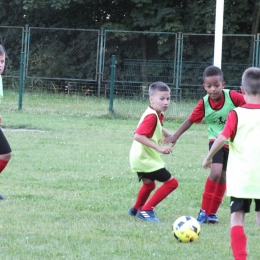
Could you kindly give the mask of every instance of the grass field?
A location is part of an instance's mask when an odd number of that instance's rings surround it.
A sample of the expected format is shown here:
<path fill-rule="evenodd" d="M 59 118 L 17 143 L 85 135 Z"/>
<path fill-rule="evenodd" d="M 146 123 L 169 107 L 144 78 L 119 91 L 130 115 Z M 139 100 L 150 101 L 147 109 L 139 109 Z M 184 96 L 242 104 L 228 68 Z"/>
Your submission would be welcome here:
<path fill-rule="evenodd" d="M 219 225 L 202 225 L 200 238 L 195 243 L 183 244 L 176 241 L 171 232 L 172 224 L 179 216 L 188 215 L 196 217 L 200 206 L 201 196 L 208 171 L 200 167 L 207 150 L 207 137 L 206 124 L 195 125 L 180 138 L 171 155 L 163 156 L 169 170 L 179 180 L 179 187 L 155 208 L 161 223 L 148 223 L 128 215 L 127 210 L 133 204 L 140 185 L 135 174 L 131 173 L 128 158 L 133 135 L 138 119 L 115 118 L 107 115 L 108 100 L 88 98 L 25 94 L 23 111 L 17 111 L 18 98 L 16 93 L 7 92 L 4 101 L 1 105 L 2 125 L 5 134 L 9 141 L 13 151 L 13 156 L 9 164 L 0 177 L 0 192 L 4 194 L 6 200 L 0 201 L 0 259 L 9 260 L 53 259 L 128 260 L 136 259 L 141 260 L 149 259 L 176 260 L 218 259 L 233 260 L 229 242 L 229 200 L 225 197 L 218 214 L 220 221 Z M 252 213 L 246 216 L 246 230 L 248 237 L 249 260 L 259 259 L 259 229 L 256 225 L 254 207 L 251 208 Z M 173 121 L 165 121 L 165 127 L 173 132 L 180 124 Z M 138 117 L 143 113 L 140 109 Z"/>

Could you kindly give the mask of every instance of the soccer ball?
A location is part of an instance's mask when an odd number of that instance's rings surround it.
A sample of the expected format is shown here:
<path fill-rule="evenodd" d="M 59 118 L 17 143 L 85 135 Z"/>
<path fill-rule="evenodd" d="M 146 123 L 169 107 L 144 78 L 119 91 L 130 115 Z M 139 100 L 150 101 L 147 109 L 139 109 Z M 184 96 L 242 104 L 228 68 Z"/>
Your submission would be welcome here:
<path fill-rule="evenodd" d="M 172 232 L 177 240 L 181 242 L 191 242 L 196 241 L 200 233 L 200 225 L 198 221 L 194 218 L 190 216 L 180 216 L 173 224 L 173 228 Z"/>

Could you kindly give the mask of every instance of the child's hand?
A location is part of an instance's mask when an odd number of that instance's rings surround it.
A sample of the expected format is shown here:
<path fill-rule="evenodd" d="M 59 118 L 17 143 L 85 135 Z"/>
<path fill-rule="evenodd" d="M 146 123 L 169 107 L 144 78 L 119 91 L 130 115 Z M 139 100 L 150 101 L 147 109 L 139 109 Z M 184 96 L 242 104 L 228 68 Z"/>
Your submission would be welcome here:
<path fill-rule="evenodd" d="M 0 125 L 2 122 L 2 116 L 0 114 Z"/>
<path fill-rule="evenodd" d="M 210 168 L 211 168 L 212 160 L 212 159 L 205 158 L 202 164 L 202 165 L 205 169 Z"/>
<path fill-rule="evenodd" d="M 164 144 L 168 144 L 171 143 L 173 148 L 173 146 L 174 146 L 177 141 L 178 137 L 177 139 L 174 135 L 169 135 L 171 136 L 166 137 L 163 141 Z"/>
<path fill-rule="evenodd" d="M 173 151 L 172 150 L 170 147 L 166 146 L 159 146 L 157 150 L 158 150 L 158 152 L 165 154 L 169 154 Z"/>

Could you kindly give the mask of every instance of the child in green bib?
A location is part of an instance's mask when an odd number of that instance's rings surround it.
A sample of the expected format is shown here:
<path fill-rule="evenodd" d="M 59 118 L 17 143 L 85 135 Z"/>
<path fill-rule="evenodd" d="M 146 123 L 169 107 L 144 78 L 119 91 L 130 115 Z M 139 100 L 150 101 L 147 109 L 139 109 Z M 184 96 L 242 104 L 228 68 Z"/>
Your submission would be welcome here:
<path fill-rule="evenodd" d="M 163 143 L 171 143 L 174 145 L 182 134 L 191 127 L 193 123 L 200 123 L 204 119 L 208 126 L 208 130 L 209 150 L 218 135 L 223 129 L 229 111 L 236 107 L 241 106 L 245 103 L 243 95 L 234 90 L 224 90 L 225 84 L 223 73 L 221 69 L 215 66 L 209 66 L 204 70 L 203 77 L 203 87 L 207 94 L 200 100 L 190 115 L 173 135 L 165 139 Z M 228 158 L 229 149 L 228 140 L 222 149 L 213 157 L 213 161 L 209 176 L 206 180 L 199 213 L 197 219 L 199 223 L 218 223 L 217 211 L 222 201 L 226 188 L 226 169 Z"/>

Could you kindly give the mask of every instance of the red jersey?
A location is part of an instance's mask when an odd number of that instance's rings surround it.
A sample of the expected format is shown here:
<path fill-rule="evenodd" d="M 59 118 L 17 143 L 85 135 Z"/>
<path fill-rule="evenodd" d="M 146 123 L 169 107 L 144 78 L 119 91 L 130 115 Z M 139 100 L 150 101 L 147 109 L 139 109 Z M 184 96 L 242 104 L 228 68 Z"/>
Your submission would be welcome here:
<path fill-rule="evenodd" d="M 232 141 L 235 137 L 237 128 L 237 116 L 235 111 L 233 110 L 232 109 L 228 115 L 226 123 L 224 128 L 222 132 L 221 131 L 221 135 L 225 136 L 226 138 L 230 138 Z M 260 104 L 244 104 L 246 105 L 241 106 L 245 108 L 258 109 L 260 108 Z"/>
<path fill-rule="evenodd" d="M 189 120 L 194 123 L 201 123 L 201 122 L 205 116 L 205 112 L 203 99 L 201 99 L 196 106 L 189 117 Z M 244 105 L 245 103 L 244 96 L 236 91 L 235 90 L 231 90 L 230 93 L 230 97 L 235 106 L 240 107 Z M 217 110 L 221 109 L 224 104 L 225 99 L 223 93 L 221 99 L 222 100 L 215 102 L 210 98 L 209 99 L 210 104 L 212 108 L 212 109 Z M 229 146 L 225 144 L 224 147 L 229 148 Z M 214 142 L 214 140 L 209 140 L 210 142 Z"/>
<path fill-rule="evenodd" d="M 155 114 L 151 114 L 147 116 L 146 116 L 142 122 L 141 122 L 139 126 L 134 132 L 140 135 L 144 135 L 148 138 L 150 138 L 153 136 L 155 128 L 156 128 L 157 122 L 157 118 Z M 158 114 L 159 119 L 162 125 L 163 125 L 164 114 L 160 113 L 161 114 Z"/>
<path fill-rule="evenodd" d="M 205 115 L 205 111 L 204 106 L 203 99 L 201 99 L 196 106 L 189 117 L 189 120 L 194 123 L 200 123 L 203 119 Z M 244 96 L 240 93 L 234 90 L 231 90 L 230 93 L 230 97 L 235 106 L 240 107 L 245 104 Z M 217 110 L 221 108 L 224 104 L 224 96 L 222 93 L 222 97 L 220 101 L 216 102 L 214 102 L 210 97 L 209 100 L 210 104 L 212 108 L 212 109 Z"/>

